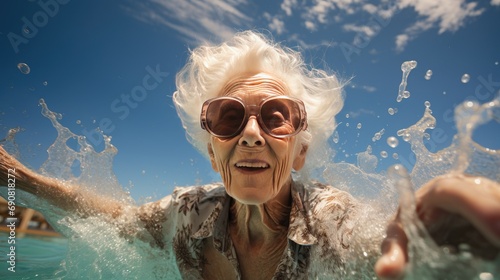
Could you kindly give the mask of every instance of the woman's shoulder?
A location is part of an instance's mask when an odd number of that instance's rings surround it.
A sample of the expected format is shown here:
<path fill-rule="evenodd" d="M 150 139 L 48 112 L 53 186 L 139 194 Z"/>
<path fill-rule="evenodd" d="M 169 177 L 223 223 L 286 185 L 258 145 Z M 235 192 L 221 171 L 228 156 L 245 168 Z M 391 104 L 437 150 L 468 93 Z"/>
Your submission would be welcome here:
<path fill-rule="evenodd" d="M 211 184 L 191 186 L 180 187 L 176 187 L 171 195 L 173 200 L 187 200 L 194 199 L 199 201 L 207 199 L 210 199 L 224 197 L 226 196 L 224 185 L 221 183 L 211 183 Z"/>
<path fill-rule="evenodd" d="M 352 201 L 356 200 L 349 192 L 342 190 L 331 185 L 327 184 L 317 181 L 310 181 L 302 185 L 305 193 L 309 199 L 314 201 L 321 200 L 333 201 L 337 200 Z"/>
<path fill-rule="evenodd" d="M 316 181 L 311 181 L 303 184 L 303 193 L 302 198 L 303 202 L 312 213 L 318 217 L 325 217 L 327 220 L 332 218 L 331 216 L 345 215 L 347 212 L 351 212 L 360 207 L 360 202 L 349 193 L 333 186 Z"/>
<path fill-rule="evenodd" d="M 214 184 L 199 185 L 195 186 L 177 187 L 173 190 L 172 194 L 164 197 L 159 200 L 153 202 L 147 203 L 140 207 L 141 211 L 150 213 L 170 211 L 172 207 L 180 207 L 185 208 L 188 204 L 190 209 L 197 208 L 198 204 L 210 201 L 220 201 L 226 197 L 225 189 L 222 183 L 212 183 Z M 189 209 L 183 209 L 184 212 Z"/>

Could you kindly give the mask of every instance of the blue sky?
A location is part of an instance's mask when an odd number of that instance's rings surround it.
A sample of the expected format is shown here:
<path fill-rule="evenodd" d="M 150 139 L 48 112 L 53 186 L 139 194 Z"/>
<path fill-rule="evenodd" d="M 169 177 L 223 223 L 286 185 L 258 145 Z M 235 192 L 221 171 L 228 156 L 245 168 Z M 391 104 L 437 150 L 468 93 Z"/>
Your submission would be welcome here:
<path fill-rule="evenodd" d="M 123 186 L 133 185 L 131 195 L 138 200 L 148 196 L 161 197 L 170 193 L 174 185 L 189 185 L 217 180 L 208 162 L 195 151 L 185 139 L 183 130 L 170 98 L 175 89 L 175 74 L 186 62 L 190 50 L 203 42 L 219 42 L 230 37 L 237 30 L 256 29 L 273 36 L 276 41 L 303 52 L 305 60 L 320 68 L 327 68 L 337 73 L 341 79 L 350 81 L 346 88 L 346 103 L 338 118 L 339 143 L 330 142 L 338 151 L 335 161 L 356 162 L 356 154 L 365 151 L 369 144 L 380 159 L 378 171 L 399 162 L 411 168 L 412 159 L 408 144 L 399 139 L 400 145 L 395 149 L 388 146 L 385 139 L 419 120 L 425 110 L 424 101 L 430 101 L 439 132 L 426 143 L 433 152 L 449 145 L 455 132 L 452 116 L 453 107 L 465 100 L 490 101 L 500 88 L 500 1 L 431 0 L 363 1 L 350 0 L 218 1 L 155 0 L 131 1 L 20 0 L 1 2 L 0 7 L 0 139 L 13 127 L 23 128 L 16 138 L 22 153 L 22 161 L 36 170 L 47 157 L 46 150 L 56 137 L 56 132 L 47 119 L 40 114 L 39 99 L 43 98 L 51 110 L 62 114 L 61 123 L 77 134 L 92 137 L 92 131 L 99 127 L 112 137 L 112 143 L 120 150 L 115 158 L 114 171 Z M 487 147 L 500 150 L 500 130 L 498 124 L 491 124 L 477 130 L 475 140 Z M 412 95 L 398 104 L 396 99 L 401 76 L 401 63 L 415 59 L 419 64 L 410 74 L 407 88 Z M 26 63 L 31 71 L 25 75 L 18 68 L 18 63 Z M 380 141 L 372 141 L 373 135 L 385 129 Z M 132 92 L 142 89 L 141 96 L 133 100 Z M 465 73 L 471 78 L 466 84 L 460 80 Z M 424 78 L 428 69 L 434 72 L 429 80 Z M 381 158 L 380 151 L 388 151 L 389 158 Z M 397 114 L 389 115 L 388 108 L 397 108 Z M 395 151 L 399 156 L 398 161 L 391 157 Z"/>

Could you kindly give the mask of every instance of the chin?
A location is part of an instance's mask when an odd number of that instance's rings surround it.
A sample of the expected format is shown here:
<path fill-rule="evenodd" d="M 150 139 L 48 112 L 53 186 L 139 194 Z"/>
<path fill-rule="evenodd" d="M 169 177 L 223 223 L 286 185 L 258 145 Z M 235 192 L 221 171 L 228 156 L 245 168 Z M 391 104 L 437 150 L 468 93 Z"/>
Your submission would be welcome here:
<path fill-rule="evenodd" d="M 231 198 L 232 197 L 239 202 L 244 204 L 251 205 L 258 205 L 263 204 L 270 200 L 272 198 L 268 195 L 264 194 L 261 190 L 255 189 L 251 191 L 250 191 L 231 193 L 230 194 Z"/>

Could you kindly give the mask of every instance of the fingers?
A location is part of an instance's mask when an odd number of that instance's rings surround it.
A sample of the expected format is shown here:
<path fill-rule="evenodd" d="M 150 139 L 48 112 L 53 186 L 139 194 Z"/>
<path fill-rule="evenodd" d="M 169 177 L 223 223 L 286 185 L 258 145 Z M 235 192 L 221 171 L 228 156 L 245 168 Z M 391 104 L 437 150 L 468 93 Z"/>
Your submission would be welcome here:
<path fill-rule="evenodd" d="M 448 213 L 457 214 L 463 217 L 475 227 L 490 242 L 496 247 L 500 247 L 500 184 L 485 178 L 460 175 L 441 177 L 432 181 L 417 192 L 418 215 L 427 226 L 437 222 Z"/>
<path fill-rule="evenodd" d="M 382 255 L 377 262 L 375 266 L 375 273 L 382 279 L 403 279 L 406 264 L 408 260 L 407 247 L 408 239 L 400 223 L 395 221 L 388 226 L 387 235 L 382 244 Z"/>

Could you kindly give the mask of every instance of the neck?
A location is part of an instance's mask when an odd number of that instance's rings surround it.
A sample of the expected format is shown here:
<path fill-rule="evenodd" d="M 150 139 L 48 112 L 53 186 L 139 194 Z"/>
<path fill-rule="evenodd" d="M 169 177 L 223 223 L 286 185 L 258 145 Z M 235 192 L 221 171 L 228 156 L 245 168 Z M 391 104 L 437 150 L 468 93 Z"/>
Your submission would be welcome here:
<path fill-rule="evenodd" d="M 230 211 L 231 231 L 236 238 L 240 241 L 251 246 L 261 247 L 262 246 L 266 247 L 266 244 L 272 244 L 279 240 L 285 242 L 288 229 L 291 205 L 291 180 L 289 180 L 281 189 L 279 194 L 271 200 L 263 204 L 257 205 L 250 205 L 241 203 L 233 200 Z"/>

